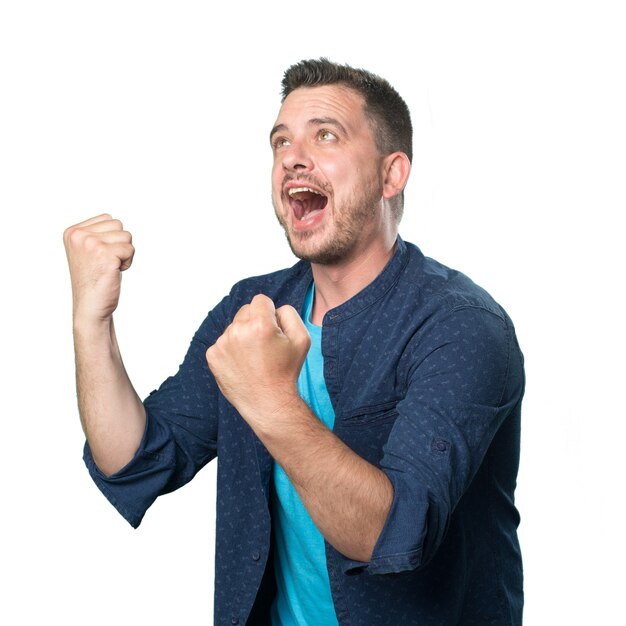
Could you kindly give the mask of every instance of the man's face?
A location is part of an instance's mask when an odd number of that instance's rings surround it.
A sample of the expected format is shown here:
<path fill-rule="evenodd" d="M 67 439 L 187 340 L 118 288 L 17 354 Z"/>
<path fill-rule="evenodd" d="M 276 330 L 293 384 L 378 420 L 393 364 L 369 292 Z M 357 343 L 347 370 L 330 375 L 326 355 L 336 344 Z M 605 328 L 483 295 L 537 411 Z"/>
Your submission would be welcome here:
<path fill-rule="evenodd" d="M 379 154 L 370 125 L 363 110 L 363 98 L 357 93 L 341 85 L 295 89 L 284 101 L 271 134 L 271 141 L 274 159 L 272 173 L 272 198 L 277 218 L 285 230 L 292 251 L 300 258 L 319 264 L 336 264 L 350 259 L 366 248 L 385 228 L 381 211 L 383 157 Z"/>

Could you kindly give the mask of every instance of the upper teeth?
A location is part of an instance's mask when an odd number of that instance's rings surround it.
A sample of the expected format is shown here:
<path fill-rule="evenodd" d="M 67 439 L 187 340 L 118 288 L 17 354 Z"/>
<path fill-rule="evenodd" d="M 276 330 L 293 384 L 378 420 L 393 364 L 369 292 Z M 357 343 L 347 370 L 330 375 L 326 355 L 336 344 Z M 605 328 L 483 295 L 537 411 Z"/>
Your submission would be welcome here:
<path fill-rule="evenodd" d="M 287 193 L 291 196 L 292 196 L 297 193 L 305 192 L 309 192 L 314 193 L 318 195 L 322 195 L 321 193 L 313 189 L 306 187 L 302 187 L 298 188 L 290 188 Z"/>

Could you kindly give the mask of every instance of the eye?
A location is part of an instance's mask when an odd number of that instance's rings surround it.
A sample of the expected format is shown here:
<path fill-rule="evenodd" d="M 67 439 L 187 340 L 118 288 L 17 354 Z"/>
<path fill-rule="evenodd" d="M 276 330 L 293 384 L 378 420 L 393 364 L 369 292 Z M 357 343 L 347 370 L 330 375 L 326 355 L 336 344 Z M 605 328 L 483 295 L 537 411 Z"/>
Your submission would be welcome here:
<path fill-rule="evenodd" d="M 288 139 L 284 137 L 278 136 L 272 140 L 272 146 L 274 150 L 280 149 L 281 148 L 289 144 L 290 143 Z"/>
<path fill-rule="evenodd" d="M 333 141 L 337 139 L 336 135 L 331 131 L 326 129 L 321 129 L 318 133 L 318 138 L 323 141 Z"/>

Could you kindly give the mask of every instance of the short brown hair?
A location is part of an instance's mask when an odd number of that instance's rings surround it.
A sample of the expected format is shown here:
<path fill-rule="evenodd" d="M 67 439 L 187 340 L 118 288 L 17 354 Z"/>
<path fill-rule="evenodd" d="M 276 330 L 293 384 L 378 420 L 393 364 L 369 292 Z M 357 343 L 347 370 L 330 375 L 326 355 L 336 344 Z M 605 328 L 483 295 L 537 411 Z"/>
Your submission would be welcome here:
<path fill-rule="evenodd" d="M 371 121 L 377 147 L 382 154 L 389 154 L 396 151 L 404 152 L 412 161 L 412 125 L 407 105 L 395 89 L 384 79 L 368 71 L 334 63 L 325 58 L 303 60 L 286 69 L 282 82 L 282 102 L 293 91 L 301 87 L 310 87 L 339 84 L 343 85 L 359 93 L 364 99 L 364 112 Z"/>

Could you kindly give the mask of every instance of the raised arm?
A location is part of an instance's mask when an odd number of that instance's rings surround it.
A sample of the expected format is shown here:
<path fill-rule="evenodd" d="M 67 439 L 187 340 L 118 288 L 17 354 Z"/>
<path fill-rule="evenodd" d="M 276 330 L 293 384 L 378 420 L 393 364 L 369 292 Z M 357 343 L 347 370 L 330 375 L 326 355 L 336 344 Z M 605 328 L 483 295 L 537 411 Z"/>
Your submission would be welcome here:
<path fill-rule="evenodd" d="M 246 421 L 289 477 L 316 526 L 329 543 L 348 558 L 359 561 L 369 561 L 388 514 L 393 498 L 393 487 L 383 472 L 352 451 L 314 415 L 298 394 L 297 379 L 310 344 L 309 334 L 297 313 L 290 305 L 275 310 L 272 300 L 260 294 L 239 310 L 232 323 L 206 354 L 208 363 L 223 393 Z"/>
<path fill-rule="evenodd" d="M 103 473 L 109 475 L 115 473 L 130 461 L 140 444 L 145 427 L 145 410 L 125 370 L 115 333 L 112 315 L 118 305 L 121 285 L 121 272 L 130 267 L 134 253 L 131 234 L 123 229 L 122 223 L 106 213 L 67 228 L 63 237 L 70 270 L 73 299 L 73 324 L 76 366 L 77 394 L 81 421 L 94 460 Z"/>

